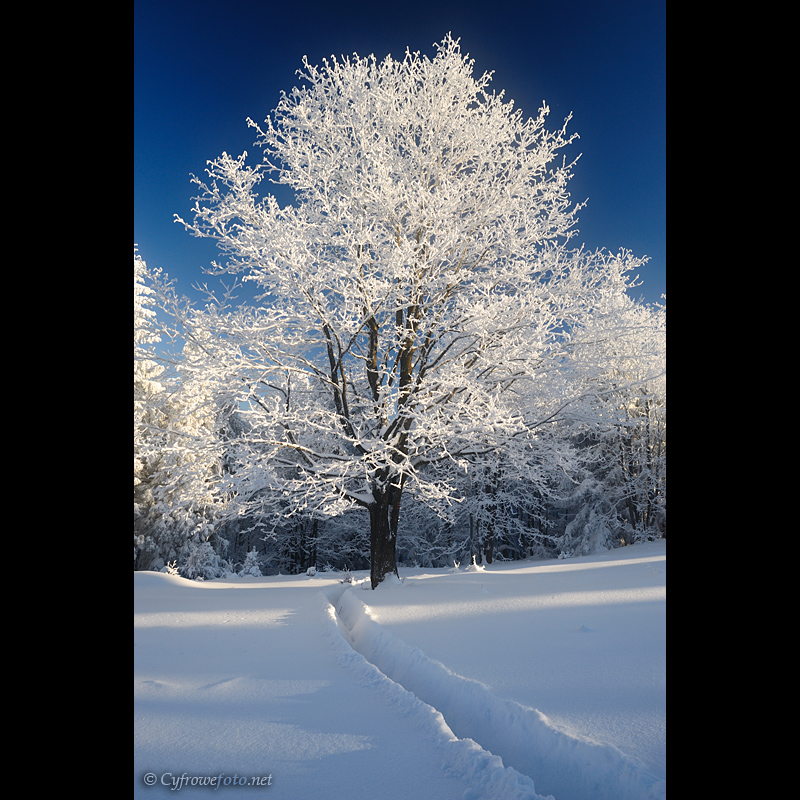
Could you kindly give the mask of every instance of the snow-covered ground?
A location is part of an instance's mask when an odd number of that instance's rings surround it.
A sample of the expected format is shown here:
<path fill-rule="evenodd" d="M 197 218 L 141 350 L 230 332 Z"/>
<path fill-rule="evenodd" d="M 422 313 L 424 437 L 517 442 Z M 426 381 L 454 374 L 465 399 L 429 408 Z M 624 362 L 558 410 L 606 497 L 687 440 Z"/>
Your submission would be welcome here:
<path fill-rule="evenodd" d="M 342 584 L 337 573 L 194 582 L 160 573 L 134 573 L 134 798 L 185 797 L 261 797 L 335 800 L 339 798 L 463 800 L 553 797 L 557 800 L 649 800 L 666 797 L 666 542 L 661 540 L 580 559 L 503 563 L 472 571 L 401 569 L 402 582 L 391 580 L 370 592 L 360 572 L 354 584 Z"/>

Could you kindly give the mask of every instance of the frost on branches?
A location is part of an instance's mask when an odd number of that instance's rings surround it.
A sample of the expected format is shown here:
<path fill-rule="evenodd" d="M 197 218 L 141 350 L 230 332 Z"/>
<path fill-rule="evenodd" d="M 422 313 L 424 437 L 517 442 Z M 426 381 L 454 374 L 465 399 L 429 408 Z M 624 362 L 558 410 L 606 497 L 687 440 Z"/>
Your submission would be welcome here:
<path fill-rule="evenodd" d="M 574 404 L 566 415 L 574 439 L 579 442 L 582 459 L 591 477 L 582 483 L 578 493 L 580 508 L 571 528 L 576 529 L 590 513 L 602 521 L 601 528 L 612 529 L 623 544 L 666 533 L 666 305 L 651 307 L 632 302 L 626 295 L 618 295 L 592 310 L 582 324 L 581 335 L 569 354 L 577 370 L 583 371 L 587 390 L 580 402 Z"/>
<path fill-rule="evenodd" d="M 225 261 L 217 268 L 255 283 L 261 296 L 258 307 L 208 306 L 187 328 L 193 351 L 184 368 L 199 374 L 247 414 L 248 430 L 235 445 L 235 468 L 224 476 L 224 492 L 236 500 L 238 512 L 336 514 L 355 505 L 369 512 L 372 587 L 396 570 L 397 533 L 404 491 L 435 507 L 447 507 L 462 476 L 502 451 L 505 475 L 524 479 L 547 427 L 580 389 L 560 373 L 565 336 L 604 294 L 623 291 L 640 260 L 569 247 L 576 219 L 567 190 L 572 166 L 560 153 L 573 139 L 564 126 L 548 131 L 546 106 L 529 118 L 489 87 L 490 76 L 473 77 L 472 64 L 449 35 L 438 45 L 433 59 L 410 52 L 401 60 L 351 57 L 302 67 L 300 85 L 282 96 L 274 114 L 255 130 L 264 161 L 254 166 L 224 153 L 209 164 L 190 223 L 179 219 L 194 235 L 216 239 Z M 294 191 L 294 203 L 283 207 L 260 186 L 265 177 Z"/>

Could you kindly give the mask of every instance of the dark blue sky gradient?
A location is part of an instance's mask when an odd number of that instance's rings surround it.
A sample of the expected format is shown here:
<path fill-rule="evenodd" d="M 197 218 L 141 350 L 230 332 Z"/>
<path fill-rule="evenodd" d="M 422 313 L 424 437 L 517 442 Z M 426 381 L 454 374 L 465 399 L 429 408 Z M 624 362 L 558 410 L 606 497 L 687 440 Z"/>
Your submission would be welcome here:
<path fill-rule="evenodd" d="M 551 108 L 550 127 L 558 127 L 570 112 L 574 115 L 569 129 L 581 137 L 567 152 L 570 159 L 581 153 L 570 188 L 573 201 L 589 201 L 580 213 L 578 242 L 590 248 L 627 249 L 652 259 L 641 272 L 642 285 L 637 293 L 652 303 L 666 291 L 666 0 L 618 0 L 438 2 L 268 2 L 264 0 L 134 0 L 134 241 L 147 264 L 169 273 L 187 295 L 195 282 L 208 280 L 201 271 L 218 255 L 213 242 L 194 239 L 173 220 L 176 213 L 189 219 L 194 191 L 189 174 L 202 175 L 207 161 L 225 151 L 236 156 L 246 149 L 253 164 L 261 157 L 245 118 L 261 122 L 277 104 L 280 92 L 294 87 L 303 54 L 314 64 L 335 53 L 402 57 L 407 48 L 433 56 L 434 46 L 449 30 L 475 62 L 475 72 L 494 71 L 493 86 L 530 116 L 545 102 Z"/>

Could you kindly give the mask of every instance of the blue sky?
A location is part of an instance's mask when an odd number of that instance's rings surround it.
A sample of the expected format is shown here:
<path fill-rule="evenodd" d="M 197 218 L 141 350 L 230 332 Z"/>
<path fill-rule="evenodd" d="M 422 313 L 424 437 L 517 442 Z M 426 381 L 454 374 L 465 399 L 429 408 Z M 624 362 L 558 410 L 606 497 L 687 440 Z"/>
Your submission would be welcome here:
<path fill-rule="evenodd" d="M 637 292 L 648 302 L 657 302 L 666 291 L 666 0 L 534 0 L 430 1 L 364 2 L 270 2 L 266 0 L 134 0 L 134 242 L 149 266 L 160 268 L 178 281 L 180 291 L 190 295 L 193 282 L 208 280 L 201 270 L 218 256 L 212 241 L 193 239 L 174 219 L 174 213 L 189 218 L 194 193 L 189 174 L 203 175 L 206 162 L 224 151 L 236 156 L 246 149 L 254 161 L 261 156 L 245 118 L 262 121 L 276 105 L 281 91 L 292 89 L 304 54 L 314 64 L 331 55 L 351 54 L 401 57 L 407 48 L 433 56 L 434 46 L 449 30 L 475 62 L 475 72 L 494 71 L 493 89 L 502 90 L 527 114 L 534 114 L 544 101 L 551 107 L 550 127 L 559 126 L 571 111 L 570 129 L 581 137 L 569 150 L 570 157 L 581 154 L 570 189 L 574 201 L 588 200 L 588 207 L 580 211 L 578 240 L 589 248 L 628 249 L 651 260 L 640 273 L 643 284 Z"/>

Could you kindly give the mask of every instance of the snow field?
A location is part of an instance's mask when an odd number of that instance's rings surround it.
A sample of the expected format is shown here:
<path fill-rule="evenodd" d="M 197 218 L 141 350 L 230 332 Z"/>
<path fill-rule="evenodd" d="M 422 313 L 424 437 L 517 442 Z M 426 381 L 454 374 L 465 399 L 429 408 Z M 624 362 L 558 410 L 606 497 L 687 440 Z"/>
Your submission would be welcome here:
<path fill-rule="evenodd" d="M 340 583 L 337 575 L 254 577 L 198 582 L 158 573 L 134 573 L 134 798 L 198 797 L 389 800 L 411 797 L 435 800 L 666 800 L 665 690 L 666 542 L 657 542 L 581 559 L 491 565 L 482 571 L 401 569 L 403 581 L 386 581 L 375 592 Z M 269 786 L 177 787 L 168 785 L 182 776 L 273 776 Z M 157 785 L 145 785 L 145 774 L 156 775 Z"/>

